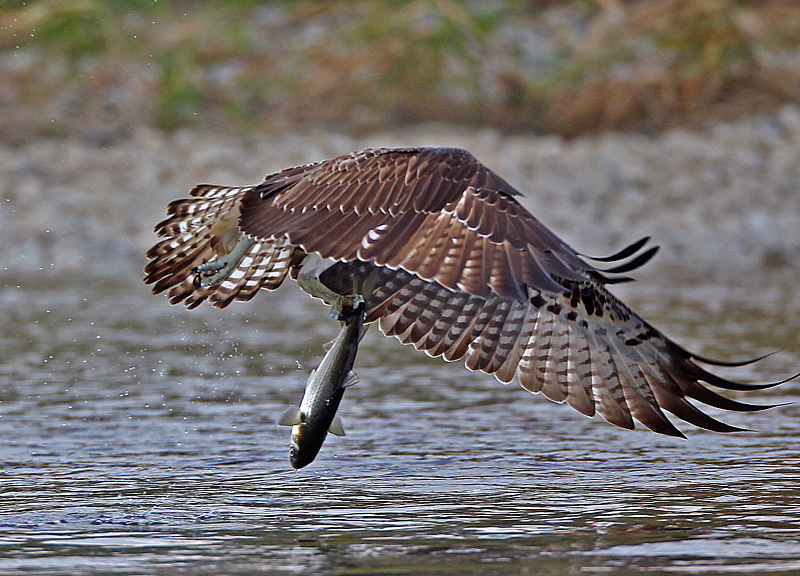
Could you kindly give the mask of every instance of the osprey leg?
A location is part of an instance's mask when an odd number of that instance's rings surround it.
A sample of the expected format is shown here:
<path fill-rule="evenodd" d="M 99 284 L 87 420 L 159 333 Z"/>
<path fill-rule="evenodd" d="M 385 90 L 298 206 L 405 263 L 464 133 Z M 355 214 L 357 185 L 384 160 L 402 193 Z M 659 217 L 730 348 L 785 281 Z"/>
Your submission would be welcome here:
<path fill-rule="evenodd" d="M 318 253 L 313 253 L 306 256 L 301 265 L 296 279 L 301 288 L 311 296 L 321 299 L 332 307 L 331 317 L 340 321 L 344 321 L 352 315 L 356 309 L 368 299 L 374 289 L 377 276 L 377 269 L 373 269 L 365 277 L 355 274 L 352 281 L 352 289 L 348 289 L 347 282 L 335 282 L 335 290 L 322 281 L 322 276 L 335 266 L 344 264 L 331 259 L 322 258 Z M 354 273 L 349 270 L 338 275 L 348 276 Z"/>
<path fill-rule="evenodd" d="M 196 267 L 192 270 L 196 275 L 194 279 L 195 286 L 202 287 L 207 287 L 215 284 L 223 280 L 239 263 L 255 242 L 254 240 L 243 234 L 241 234 L 235 246 L 228 254 L 221 258 L 206 263 Z"/>

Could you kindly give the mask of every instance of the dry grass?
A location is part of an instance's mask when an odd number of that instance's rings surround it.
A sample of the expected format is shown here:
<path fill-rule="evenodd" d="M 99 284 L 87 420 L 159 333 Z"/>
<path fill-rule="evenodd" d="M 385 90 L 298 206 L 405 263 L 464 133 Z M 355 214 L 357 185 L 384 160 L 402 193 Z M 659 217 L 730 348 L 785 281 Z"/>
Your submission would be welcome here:
<path fill-rule="evenodd" d="M 127 133 L 134 125 L 145 124 L 167 129 L 189 125 L 241 130 L 278 130 L 319 124 L 366 130 L 419 121 L 441 121 L 494 126 L 507 130 L 553 131 L 569 135 L 602 129 L 659 129 L 670 125 L 768 110 L 780 103 L 800 100 L 800 2 L 771 0 L 645 0 L 627 3 L 620 0 L 479 3 L 450 0 L 392 0 L 197 3 L 188 1 L 40 0 L 0 3 L 0 107 L 0 126 L 6 140 L 20 140 L 44 134 L 81 134 L 102 142 Z"/>
<path fill-rule="evenodd" d="M 555 88 L 549 123 L 557 130 L 577 132 L 589 129 L 623 128 L 631 126 L 658 128 L 678 122 L 701 121 L 711 116 L 731 116 L 763 111 L 785 101 L 796 101 L 800 94 L 800 52 L 800 5 L 788 1 L 736 2 L 732 0 L 647 0 L 604 12 L 592 20 L 568 70 L 577 79 Z"/>

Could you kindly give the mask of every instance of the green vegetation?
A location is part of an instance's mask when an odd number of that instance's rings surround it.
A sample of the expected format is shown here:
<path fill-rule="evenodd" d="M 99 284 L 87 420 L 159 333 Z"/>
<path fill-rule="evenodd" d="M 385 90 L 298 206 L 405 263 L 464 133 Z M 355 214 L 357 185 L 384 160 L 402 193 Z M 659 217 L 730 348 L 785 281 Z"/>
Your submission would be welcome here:
<path fill-rule="evenodd" d="M 0 104 L 7 107 L 0 124 L 7 139 L 38 133 L 98 132 L 120 135 L 139 123 L 167 129 L 185 126 L 285 129 L 289 126 L 339 125 L 357 129 L 374 129 L 405 122 L 442 121 L 494 126 L 507 130 L 539 130 L 573 134 L 588 130 L 637 128 L 658 129 L 676 123 L 761 111 L 800 97 L 800 3 L 774 0 L 588 0 L 569 2 L 418 0 L 273 1 L 195 2 L 187 0 L 37 0 L 0 2 L 0 67 L 4 81 L 0 87 Z"/>

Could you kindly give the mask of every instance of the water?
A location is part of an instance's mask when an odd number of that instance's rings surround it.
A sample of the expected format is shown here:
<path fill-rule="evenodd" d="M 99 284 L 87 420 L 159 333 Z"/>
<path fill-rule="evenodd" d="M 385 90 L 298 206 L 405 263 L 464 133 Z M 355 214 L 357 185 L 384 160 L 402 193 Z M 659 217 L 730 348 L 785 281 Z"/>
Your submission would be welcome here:
<path fill-rule="evenodd" d="M 796 402 L 763 413 L 721 415 L 726 421 L 758 432 L 724 436 L 683 426 L 689 441 L 616 428 L 454 364 L 432 360 L 370 330 L 355 365 L 362 383 L 347 391 L 341 411 L 349 436 L 328 439 L 315 463 L 296 473 L 288 464 L 288 430 L 274 425 L 285 406 L 299 403 L 307 375 L 339 328 L 322 305 L 307 298 L 293 285 L 220 312 L 205 306 L 192 312 L 169 306 L 163 297 L 152 296 L 133 272 L 118 279 L 62 277 L 4 279 L 0 300 L 0 574 L 554 574 L 800 574 L 800 396 L 798 383 L 748 396 L 760 402 Z M 678 340 L 703 353 L 733 359 L 783 350 L 757 365 L 723 372 L 743 380 L 774 380 L 800 368 L 798 272 L 764 273 L 721 284 L 671 275 L 623 288 L 626 299 Z"/>

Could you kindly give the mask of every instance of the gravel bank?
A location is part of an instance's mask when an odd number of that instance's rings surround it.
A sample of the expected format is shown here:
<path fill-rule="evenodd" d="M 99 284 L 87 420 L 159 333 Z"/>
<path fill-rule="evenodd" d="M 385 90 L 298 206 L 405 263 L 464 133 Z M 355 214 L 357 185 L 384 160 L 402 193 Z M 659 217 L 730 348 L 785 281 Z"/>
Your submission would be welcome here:
<path fill-rule="evenodd" d="M 612 134 L 568 140 L 557 137 L 507 136 L 497 132 L 436 125 L 364 137 L 322 133 L 230 137 L 200 132 L 159 133 L 139 128 L 132 138 L 103 148 L 78 140 L 40 140 L 20 147 L 0 146 L 0 190 L 0 240 L 4 245 L 2 269 L 6 278 L 43 271 L 109 273 L 125 270 L 138 274 L 145 262 L 143 253 L 153 242 L 152 226 L 164 217 L 165 203 L 186 194 L 196 183 L 244 184 L 257 182 L 267 173 L 284 167 L 330 157 L 365 147 L 417 145 L 459 146 L 468 149 L 526 194 L 527 207 L 573 246 L 589 254 L 600 254 L 647 234 L 663 247 L 658 260 L 661 267 L 686 266 L 719 275 L 757 268 L 800 267 L 800 108 L 787 106 L 771 115 L 712 126 L 701 131 L 674 129 L 655 136 Z"/>

